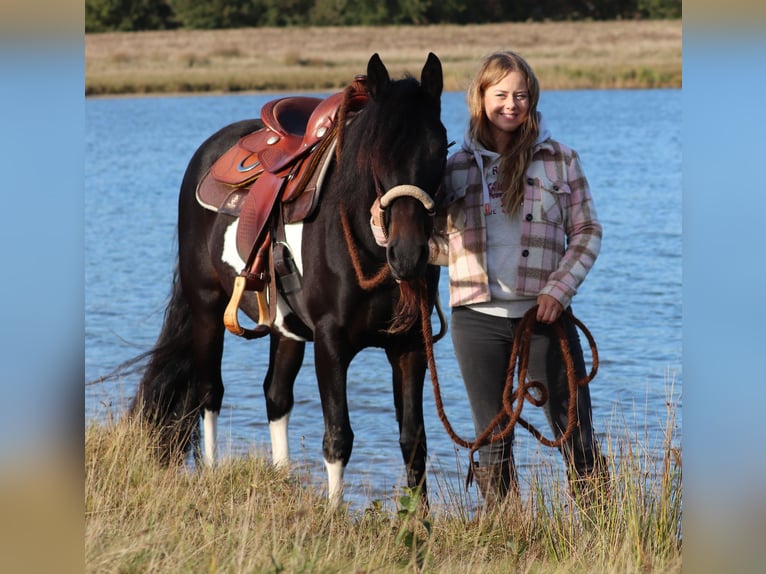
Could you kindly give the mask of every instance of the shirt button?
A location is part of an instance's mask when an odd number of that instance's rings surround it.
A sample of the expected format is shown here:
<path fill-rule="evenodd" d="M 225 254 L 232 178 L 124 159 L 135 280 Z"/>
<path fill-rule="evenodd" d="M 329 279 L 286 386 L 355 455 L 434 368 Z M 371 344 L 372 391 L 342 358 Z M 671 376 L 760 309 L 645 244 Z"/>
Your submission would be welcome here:
<path fill-rule="evenodd" d="M 533 215 L 530 213 L 528 213 L 525 218 L 528 221 L 532 221 L 533 219 Z"/>
<path fill-rule="evenodd" d="M 529 253 L 530 252 L 526 249 L 524 249 L 521 254 L 524 257 L 528 257 Z"/>

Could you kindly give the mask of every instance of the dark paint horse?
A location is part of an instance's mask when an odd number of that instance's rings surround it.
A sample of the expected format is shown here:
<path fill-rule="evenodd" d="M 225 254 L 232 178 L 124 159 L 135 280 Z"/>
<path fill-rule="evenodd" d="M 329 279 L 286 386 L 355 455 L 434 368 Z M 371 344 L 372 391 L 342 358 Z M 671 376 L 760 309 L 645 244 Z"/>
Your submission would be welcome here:
<path fill-rule="evenodd" d="M 308 320 L 300 321 L 284 304 L 283 294 L 278 294 L 280 312 L 271 328 L 269 366 L 263 384 L 272 445 L 273 463 L 278 466 L 289 464 L 287 424 L 294 403 L 293 386 L 303 360 L 306 340 L 314 341 L 315 369 L 324 417 L 323 457 L 328 473 L 328 497 L 335 506 L 343 500 L 343 473 L 351 455 L 353 442 L 346 393 L 348 368 L 354 356 L 367 347 L 383 347 L 392 370 L 394 402 L 400 432 L 399 440 L 409 487 L 421 487 L 425 500 L 426 446 L 422 399 L 427 360 L 420 323 L 415 316 L 400 329 L 391 329 L 392 320 L 408 296 L 426 296 L 430 314 L 436 295 L 439 269 L 427 264 L 432 217 L 427 200 L 436 196 L 443 173 L 447 152 L 446 131 L 440 119 L 440 100 L 443 84 L 441 62 L 431 53 L 422 69 L 420 82 L 412 76 L 393 81 L 376 53 L 367 64 L 368 104 L 344 126 L 338 158 L 327 173 L 316 212 L 303 222 L 286 226 L 302 282 L 301 298 Z M 196 185 L 216 160 L 243 136 L 262 127 L 260 120 L 246 120 L 226 126 L 203 143 L 190 161 L 179 192 L 178 261 L 162 331 L 152 350 L 132 408 L 157 427 L 163 458 L 183 456 L 199 436 L 200 416 L 204 424 L 202 462 L 215 464 L 217 418 L 225 392 L 220 370 L 225 336 L 222 318 L 236 276 L 244 264 L 226 243 L 238 219 L 201 208 L 195 197 Z M 388 247 L 377 246 L 369 226 L 371 204 L 389 189 L 415 189 L 415 197 L 399 193 L 384 200 Z M 351 252 L 356 254 L 364 277 L 373 276 L 388 265 L 388 278 L 374 288 L 363 289 L 352 265 Z M 255 321 L 259 316 L 254 293 L 247 292 L 240 308 Z M 344 236 L 340 213 L 348 215 L 352 245 Z"/>

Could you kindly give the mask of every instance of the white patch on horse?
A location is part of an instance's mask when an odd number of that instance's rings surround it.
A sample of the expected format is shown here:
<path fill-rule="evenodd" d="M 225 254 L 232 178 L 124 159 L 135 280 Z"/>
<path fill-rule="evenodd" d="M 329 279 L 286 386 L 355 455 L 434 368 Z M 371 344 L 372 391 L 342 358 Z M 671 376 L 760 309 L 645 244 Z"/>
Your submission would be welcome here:
<path fill-rule="evenodd" d="M 328 475 L 328 498 L 332 506 L 339 506 L 343 499 L 343 489 L 344 487 L 343 476 L 345 468 L 342 461 L 328 462 L 325 458 L 324 463 L 326 467 Z"/>
<path fill-rule="evenodd" d="M 297 341 L 306 341 L 306 339 L 295 334 L 288 329 L 285 324 L 285 316 L 294 313 L 287 303 L 281 296 L 277 296 L 277 302 L 275 318 L 272 325 L 280 334 L 287 338 Z"/>
<path fill-rule="evenodd" d="M 245 265 L 245 261 L 243 261 L 238 252 L 236 239 L 239 219 L 237 218 L 226 230 L 224 234 L 224 240 L 221 258 L 222 261 L 232 267 L 237 274 L 241 272 Z"/>
<path fill-rule="evenodd" d="M 218 413 L 205 408 L 204 413 L 204 446 L 203 461 L 206 466 L 210 467 L 215 466 L 217 454 L 217 427 Z"/>
<path fill-rule="evenodd" d="M 269 426 L 272 448 L 272 461 L 275 467 L 280 468 L 288 468 L 290 460 L 289 455 L 288 430 L 288 426 L 290 414 L 288 413 L 281 418 L 274 421 L 269 422 Z"/>
<path fill-rule="evenodd" d="M 286 224 L 284 227 L 285 236 L 286 240 L 285 241 L 290 248 L 294 261 L 301 275 L 303 275 L 302 246 L 302 237 L 303 225 L 301 221 L 293 224 Z"/>
<path fill-rule="evenodd" d="M 246 264 L 240 256 L 237 247 L 237 232 L 239 219 L 237 217 L 224 232 L 222 253 L 221 258 L 222 262 L 229 265 L 237 275 L 243 270 Z M 295 263 L 301 274 L 303 270 L 301 251 L 302 231 L 303 223 L 285 224 L 285 242 L 289 247 Z M 285 327 L 284 316 L 293 312 L 284 300 L 278 296 L 277 301 L 275 318 L 272 327 L 284 336 L 297 341 L 305 341 L 307 340 L 294 334 Z"/>
<path fill-rule="evenodd" d="M 303 225 L 301 221 L 296 223 L 288 224 L 284 226 L 285 242 L 289 248 L 294 262 L 301 276 L 303 275 L 302 248 L 302 237 Z M 306 339 L 298 336 L 288 330 L 285 326 L 284 317 L 292 312 L 288 303 L 278 296 L 276 314 L 274 325 L 280 334 L 291 339 L 299 341 L 306 341 Z"/>

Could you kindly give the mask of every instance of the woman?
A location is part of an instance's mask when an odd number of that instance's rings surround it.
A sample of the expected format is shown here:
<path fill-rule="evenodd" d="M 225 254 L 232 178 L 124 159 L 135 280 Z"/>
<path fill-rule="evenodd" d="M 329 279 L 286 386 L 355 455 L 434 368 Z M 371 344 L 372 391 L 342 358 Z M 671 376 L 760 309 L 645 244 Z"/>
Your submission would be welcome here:
<path fill-rule="evenodd" d="M 558 341 L 551 326 L 570 305 L 571 300 L 599 254 L 602 232 L 577 152 L 553 139 L 537 108 L 540 84 L 527 62 L 516 53 L 503 51 L 491 54 L 483 61 L 467 95 L 469 125 L 462 148 L 448 159 L 443 195 L 431 240 L 429 263 L 449 266 L 452 341 L 466 388 L 477 435 L 483 432 L 502 407 L 502 398 L 513 342 L 521 317 L 537 304 L 537 322 L 530 346 L 528 379 L 544 383 L 549 397 L 543 408 L 556 438 L 567 428 L 569 397 L 567 376 Z M 605 475 L 606 469 L 593 432 L 589 389 L 580 386 L 577 399 L 578 422 L 571 439 L 561 446 L 573 488 Z M 518 488 L 511 438 L 481 448 L 474 475 L 488 507 Z M 578 379 L 587 375 L 577 331 L 570 320 L 564 321 Z M 373 229 L 383 244 L 379 230 L 375 229 L 378 216 L 373 207 Z"/>

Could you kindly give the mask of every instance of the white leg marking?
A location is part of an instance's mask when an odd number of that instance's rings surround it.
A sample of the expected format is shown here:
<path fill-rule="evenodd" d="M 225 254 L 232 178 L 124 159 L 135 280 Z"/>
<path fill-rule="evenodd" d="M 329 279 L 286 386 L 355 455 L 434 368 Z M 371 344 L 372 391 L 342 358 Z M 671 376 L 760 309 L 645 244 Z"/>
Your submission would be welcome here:
<path fill-rule="evenodd" d="M 272 448 L 272 460 L 274 465 L 279 468 L 287 468 L 289 465 L 289 454 L 288 433 L 289 413 L 278 420 L 269 422 L 269 426 Z"/>
<path fill-rule="evenodd" d="M 341 461 L 331 462 L 324 460 L 328 475 L 328 496 L 331 506 L 337 507 L 343 502 L 343 492 L 344 484 L 343 482 L 344 466 Z"/>
<path fill-rule="evenodd" d="M 206 466 L 211 467 L 215 465 L 217 453 L 217 425 L 218 415 L 219 414 L 205 408 L 204 415 L 204 453 L 203 460 Z"/>
<path fill-rule="evenodd" d="M 221 258 L 223 262 L 231 266 L 237 274 L 244 268 L 245 263 L 241 258 L 237 249 L 236 240 L 239 219 L 236 219 L 226 230 L 224 236 L 224 243 Z"/>

